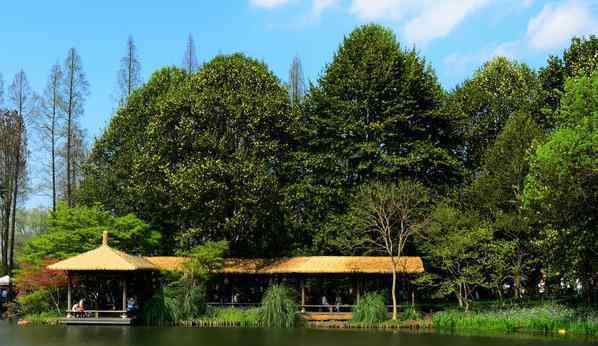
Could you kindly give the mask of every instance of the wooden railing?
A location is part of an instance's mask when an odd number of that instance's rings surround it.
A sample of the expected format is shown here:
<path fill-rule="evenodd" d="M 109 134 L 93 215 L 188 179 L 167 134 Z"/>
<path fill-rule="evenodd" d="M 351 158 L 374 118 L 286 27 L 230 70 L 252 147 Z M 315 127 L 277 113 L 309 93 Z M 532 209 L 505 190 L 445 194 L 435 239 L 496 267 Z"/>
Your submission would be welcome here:
<path fill-rule="evenodd" d="M 82 312 L 74 310 L 68 310 L 67 313 L 67 318 L 82 318 L 80 319 L 89 318 L 95 318 L 97 319 L 103 317 L 114 317 L 127 318 L 127 311 L 121 310 L 86 310 Z"/>

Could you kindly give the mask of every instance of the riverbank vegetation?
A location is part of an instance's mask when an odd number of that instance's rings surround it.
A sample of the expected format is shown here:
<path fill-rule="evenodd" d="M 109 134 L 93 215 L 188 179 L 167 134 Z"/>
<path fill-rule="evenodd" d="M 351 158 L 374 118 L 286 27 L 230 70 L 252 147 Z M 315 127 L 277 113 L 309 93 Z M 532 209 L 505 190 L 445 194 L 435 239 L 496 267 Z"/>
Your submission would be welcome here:
<path fill-rule="evenodd" d="M 452 90 L 443 90 L 429 62 L 415 49 L 404 49 L 390 29 L 374 24 L 360 26 L 346 36 L 318 79 L 306 89 L 298 86 L 299 78 L 283 83 L 264 63 L 243 54 L 219 55 L 193 71 L 170 67 L 161 68 L 124 98 L 107 127 L 80 164 L 66 195 L 47 216 L 47 226 L 29 235 L 18 250 L 16 276 L 23 310 L 45 291 L 49 310 L 65 296 L 59 283 L 38 282 L 27 289 L 28 267 L 43 273 L 44 263 L 95 248 L 100 232 L 109 228 L 115 246 L 130 253 L 149 255 L 186 255 L 193 259 L 183 271 L 167 281 L 144 310 L 150 323 L 167 324 L 210 316 L 214 318 L 252 320 L 269 325 L 291 326 L 289 293 L 278 287 L 257 311 L 208 310 L 204 290 L 210 272 L 218 268 L 224 255 L 246 258 L 304 255 L 421 255 L 427 271 L 383 299 L 395 305 L 412 300 L 415 291 L 420 302 L 435 304 L 453 301 L 460 310 L 434 314 L 436 324 L 453 328 L 537 328 L 553 332 L 562 326 L 544 324 L 541 316 L 555 316 L 565 330 L 594 331 L 595 312 L 580 316 L 571 309 L 581 305 L 598 311 L 598 190 L 598 37 L 575 38 L 561 56 L 552 56 L 537 70 L 523 63 L 502 57 L 491 58 Z M 564 305 L 527 309 L 476 311 L 477 302 L 512 299 L 523 305 L 531 299 L 562 300 Z M 379 320 L 377 305 L 380 299 L 372 295 L 371 306 L 357 306 L 357 316 L 364 321 Z M 11 232 L 6 223 L 12 206 L 2 203 L 2 238 Z M 15 112 L 3 112 L 0 120 L 13 127 Z M 4 146 L 0 152 L 11 158 L 20 151 Z M 295 60 L 292 77 L 301 71 Z M 395 311 L 395 319 L 411 311 Z M 2 253 L 3 265 L 8 268 L 9 259 Z"/>

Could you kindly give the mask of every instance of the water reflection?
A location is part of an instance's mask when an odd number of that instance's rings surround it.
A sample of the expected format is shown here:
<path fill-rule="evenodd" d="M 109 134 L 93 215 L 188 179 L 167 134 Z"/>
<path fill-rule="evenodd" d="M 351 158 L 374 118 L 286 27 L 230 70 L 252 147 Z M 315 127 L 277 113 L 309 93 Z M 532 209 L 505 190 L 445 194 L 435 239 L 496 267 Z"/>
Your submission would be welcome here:
<path fill-rule="evenodd" d="M 237 345 L 250 346 L 377 346 L 454 346 L 535 346 L 539 345 L 562 346 L 573 346 L 588 345 L 589 340 L 565 338 L 553 338 L 528 335 L 505 336 L 455 335 L 443 333 L 420 333 L 353 330 L 275 329 L 236 329 L 214 328 L 210 329 L 186 328 L 111 327 L 107 326 L 36 327 L 22 327 L 0 323 L 0 346 L 158 346 L 233 346 Z"/>

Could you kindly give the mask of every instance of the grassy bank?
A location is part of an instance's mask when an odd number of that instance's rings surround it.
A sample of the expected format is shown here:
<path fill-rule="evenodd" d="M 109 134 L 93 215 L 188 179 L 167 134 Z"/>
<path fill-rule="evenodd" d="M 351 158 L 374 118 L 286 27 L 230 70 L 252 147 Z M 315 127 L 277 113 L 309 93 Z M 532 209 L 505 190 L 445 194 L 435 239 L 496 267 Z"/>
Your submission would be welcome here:
<path fill-rule="evenodd" d="M 434 328 L 444 330 L 465 330 L 487 331 L 508 333 L 519 332 L 539 332 L 547 334 L 572 334 L 594 336 L 598 335 L 598 312 L 583 312 L 560 305 L 544 305 L 535 307 L 517 307 L 501 310 L 466 312 L 452 310 L 435 313 L 432 318 Z"/>

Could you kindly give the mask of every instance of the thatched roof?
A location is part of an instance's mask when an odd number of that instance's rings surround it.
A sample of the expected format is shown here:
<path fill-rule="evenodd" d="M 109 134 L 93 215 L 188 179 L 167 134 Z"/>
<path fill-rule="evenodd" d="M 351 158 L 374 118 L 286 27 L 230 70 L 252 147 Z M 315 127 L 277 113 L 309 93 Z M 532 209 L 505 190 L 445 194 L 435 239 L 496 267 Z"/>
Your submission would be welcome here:
<path fill-rule="evenodd" d="M 160 270 L 143 257 L 129 255 L 121 251 L 111 248 L 107 243 L 107 233 L 104 233 L 103 244 L 99 247 L 95 249 L 53 264 L 47 267 L 51 270 L 74 271 L 126 271 L 149 270 Z"/>
<path fill-rule="evenodd" d="M 223 273 L 234 274 L 349 274 L 353 273 L 374 274 L 392 274 L 392 262 L 390 257 L 362 256 L 310 256 L 308 257 L 299 257 L 275 259 L 238 259 L 230 258 L 225 260 Z M 147 260 L 162 270 L 180 270 L 186 259 L 182 257 L 146 257 Z M 397 270 L 402 273 L 419 273 L 424 271 L 423 264 L 420 257 L 401 257 L 397 262 Z"/>
<path fill-rule="evenodd" d="M 300 257 L 269 259 L 243 259 L 233 258 L 225 259 L 224 266 L 221 272 L 227 274 L 264 274 L 268 275 L 279 274 L 350 274 L 354 273 L 371 274 L 391 274 L 393 266 L 391 257 L 359 256 L 306 256 Z M 108 246 L 108 234 L 104 232 L 102 245 L 98 248 L 53 264 L 47 267 L 51 270 L 76 271 L 116 271 L 157 270 L 181 270 L 187 258 L 183 257 L 144 257 L 132 256 Z M 420 257 L 400 257 L 395 261 L 398 272 L 405 273 L 419 273 L 424 271 L 423 264 Z"/>

